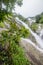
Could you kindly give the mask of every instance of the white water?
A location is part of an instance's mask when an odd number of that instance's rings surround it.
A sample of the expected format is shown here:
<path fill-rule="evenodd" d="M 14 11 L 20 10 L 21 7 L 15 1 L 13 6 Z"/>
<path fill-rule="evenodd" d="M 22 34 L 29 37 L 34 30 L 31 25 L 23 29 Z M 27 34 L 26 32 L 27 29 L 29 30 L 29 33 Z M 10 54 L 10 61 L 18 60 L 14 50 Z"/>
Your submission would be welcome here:
<path fill-rule="evenodd" d="M 16 17 L 16 21 L 20 21 L 18 22 L 20 23 L 27 29 L 28 29 L 35 38 L 37 43 L 40 45 L 40 48 L 37 46 L 33 44 L 35 43 L 31 42 L 30 42 L 33 46 L 34 45 L 35 48 L 39 50 L 42 50 L 43 51 L 42 47 L 43 49 L 43 40 L 35 33 L 31 30 L 27 24 L 17 18 Z M 24 40 L 28 40 L 28 42 L 30 41 L 27 39 Z"/>
<path fill-rule="evenodd" d="M 29 39 L 28 39 L 24 38 L 26 39 L 22 38 L 20 39 L 23 40 L 29 43 L 34 46 L 37 50 L 43 53 L 43 50 L 39 48 L 39 47 L 34 44 L 36 43 L 34 43 Z"/>

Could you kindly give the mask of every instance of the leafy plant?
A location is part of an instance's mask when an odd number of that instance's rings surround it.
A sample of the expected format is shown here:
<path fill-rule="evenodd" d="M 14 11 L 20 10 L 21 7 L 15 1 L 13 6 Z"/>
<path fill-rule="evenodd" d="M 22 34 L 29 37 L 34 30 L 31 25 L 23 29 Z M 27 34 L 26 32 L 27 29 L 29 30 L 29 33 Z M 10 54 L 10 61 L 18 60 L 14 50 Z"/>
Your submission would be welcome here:
<path fill-rule="evenodd" d="M 19 45 L 20 37 L 26 37 L 28 32 L 24 27 L 20 27 L 22 28 L 20 30 L 19 28 L 16 24 L 15 22 L 10 22 L 10 29 L 9 27 L 8 31 L 2 31 L 0 34 L 1 35 L 0 38 L 0 64 L 7 65 L 29 65 L 30 63 L 26 58 L 23 50 Z"/>
<path fill-rule="evenodd" d="M 32 29 L 35 33 L 38 27 L 38 24 L 37 23 L 33 23 L 31 26 Z"/>

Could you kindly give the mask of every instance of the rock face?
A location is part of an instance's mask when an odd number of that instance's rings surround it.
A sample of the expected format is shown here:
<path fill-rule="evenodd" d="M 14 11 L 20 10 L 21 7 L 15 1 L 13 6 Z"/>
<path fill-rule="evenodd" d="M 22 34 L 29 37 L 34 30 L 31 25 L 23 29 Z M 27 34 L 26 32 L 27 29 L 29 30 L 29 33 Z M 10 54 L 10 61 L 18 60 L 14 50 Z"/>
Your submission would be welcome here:
<path fill-rule="evenodd" d="M 21 40 L 19 44 L 20 44 L 20 46 L 24 49 L 25 53 L 25 54 L 30 61 L 31 63 L 32 61 L 33 65 L 43 65 L 43 53 L 41 53 L 37 50 L 30 44 L 28 42 L 24 41 Z"/>

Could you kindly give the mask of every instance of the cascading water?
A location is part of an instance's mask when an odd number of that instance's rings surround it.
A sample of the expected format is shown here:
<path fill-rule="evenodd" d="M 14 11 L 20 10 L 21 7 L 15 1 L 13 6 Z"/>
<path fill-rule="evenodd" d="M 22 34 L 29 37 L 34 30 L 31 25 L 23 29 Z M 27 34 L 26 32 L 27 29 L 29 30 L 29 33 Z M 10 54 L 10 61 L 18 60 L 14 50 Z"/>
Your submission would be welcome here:
<path fill-rule="evenodd" d="M 43 50 L 39 48 L 39 47 L 34 44 L 36 43 L 33 43 L 30 39 L 26 39 L 22 38 L 20 39 L 23 40 L 29 43 L 35 47 L 36 48 L 38 48 L 36 49 L 43 53 Z"/>
<path fill-rule="evenodd" d="M 20 21 L 18 22 L 20 23 L 27 29 L 28 29 L 35 38 L 37 43 L 40 45 L 40 48 L 39 47 L 39 46 L 35 48 L 38 48 L 40 49 L 38 50 L 42 50 L 43 52 L 43 40 L 39 37 L 41 36 L 39 36 L 31 30 L 27 24 L 20 20 L 18 19 L 20 18 L 16 18 L 16 21 Z M 34 45 L 34 43 L 31 42 L 32 45 Z M 25 40 L 27 40 L 26 38 Z M 29 41 L 29 40 L 28 39 L 28 41 Z M 36 46 L 37 45 L 35 45 L 35 46 Z"/>

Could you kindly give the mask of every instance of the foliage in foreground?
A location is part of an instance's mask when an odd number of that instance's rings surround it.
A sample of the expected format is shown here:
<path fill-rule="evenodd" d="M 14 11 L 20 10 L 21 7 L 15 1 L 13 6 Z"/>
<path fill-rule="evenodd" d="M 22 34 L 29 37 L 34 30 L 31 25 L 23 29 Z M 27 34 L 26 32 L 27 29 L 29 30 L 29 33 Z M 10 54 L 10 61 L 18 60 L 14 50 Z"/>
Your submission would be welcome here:
<path fill-rule="evenodd" d="M 0 0 L 0 20 L 1 24 L 0 22 L 0 27 L 4 27 L 4 23 L 3 25 L 2 20 L 3 22 L 6 21 L 6 17 L 11 20 L 10 21 L 10 29 L 9 29 L 6 31 L 2 31 L 0 34 L 0 65 L 29 65 L 30 63 L 31 62 L 27 62 L 29 61 L 25 58 L 22 48 L 20 48 L 19 44 L 18 44 L 20 40 L 20 37 L 23 37 L 21 36 L 26 37 L 28 36 L 28 32 L 25 28 L 19 29 L 13 21 L 12 23 L 12 20 L 10 19 L 11 18 L 7 16 L 9 15 L 10 13 L 12 15 L 13 14 L 12 11 L 13 10 L 15 9 L 15 4 L 17 4 L 21 6 L 22 4 L 22 0 Z M 3 8 L 3 6 L 4 6 L 4 7 Z M 8 21 L 8 22 L 9 22 L 9 21 Z"/>
<path fill-rule="evenodd" d="M 25 58 L 25 55 L 22 48 L 19 46 L 20 37 L 22 37 L 22 36 L 25 37 L 26 32 L 28 34 L 27 30 L 24 27 L 21 27 L 21 29 L 19 29 L 19 27 L 18 28 L 15 22 L 13 23 L 13 22 L 10 22 L 10 28 L 7 31 L 3 31 L 0 33 L 0 65 L 30 65 L 30 62 Z M 21 35 L 22 34 L 22 35 Z M 24 36 L 23 35 L 24 35 Z"/>
<path fill-rule="evenodd" d="M 0 22 L 4 20 L 5 19 L 5 15 L 12 14 L 12 11 L 15 10 L 15 6 L 16 4 L 20 6 L 22 5 L 22 0 L 0 0 Z"/>

